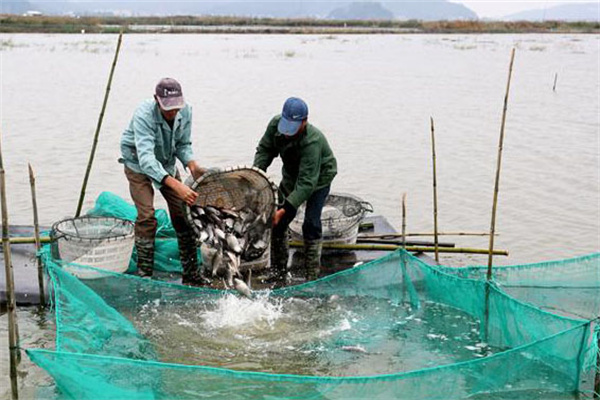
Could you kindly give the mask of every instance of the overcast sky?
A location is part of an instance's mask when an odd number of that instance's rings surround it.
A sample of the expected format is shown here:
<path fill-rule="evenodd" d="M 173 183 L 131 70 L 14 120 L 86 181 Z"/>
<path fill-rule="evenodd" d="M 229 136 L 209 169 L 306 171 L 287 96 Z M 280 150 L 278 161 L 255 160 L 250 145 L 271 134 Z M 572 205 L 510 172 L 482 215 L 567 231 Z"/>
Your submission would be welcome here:
<path fill-rule="evenodd" d="M 484 18 L 488 17 L 491 18 L 498 17 L 522 11 L 533 9 L 542 9 L 564 4 L 575 3 L 597 2 L 600 0 L 590 0 L 586 1 L 576 0 L 549 1 L 545 0 L 530 0 L 526 1 L 512 0 L 450 0 L 451 2 L 463 4 L 478 14 L 478 16 Z"/>

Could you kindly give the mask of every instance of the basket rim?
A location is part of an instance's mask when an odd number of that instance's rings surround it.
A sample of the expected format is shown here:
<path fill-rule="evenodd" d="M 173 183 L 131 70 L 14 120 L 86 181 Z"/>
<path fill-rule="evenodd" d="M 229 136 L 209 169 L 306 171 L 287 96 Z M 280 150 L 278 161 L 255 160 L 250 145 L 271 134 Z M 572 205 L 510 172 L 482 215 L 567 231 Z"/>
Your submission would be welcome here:
<path fill-rule="evenodd" d="M 265 172 L 258 168 L 253 166 L 252 167 L 244 166 L 229 167 L 222 169 L 209 170 L 191 184 L 190 188 L 195 191 L 202 183 L 207 178 L 232 172 L 243 171 L 252 171 L 259 174 L 269 185 L 274 195 L 275 202 L 277 202 L 277 186 L 274 182 Z M 200 235 L 199 229 L 192 222 L 193 218 L 191 214 L 191 206 L 186 203 L 183 203 L 184 213 L 185 220 L 197 236 Z"/>
<path fill-rule="evenodd" d="M 121 218 L 109 216 L 98 216 L 84 215 L 86 216 L 64 218 L 54 223 L 51 228 L 50 235 L 53 241 L 63 238 L 67 240 L 94 241 L 102 240 L 107 241 L 133 237 L 135 235 L 134 224 L 132 221 Z M 111 220 L 119 223 L 122 225 L 130 227 L 131 231 L 128 233 L 115 234 L 98 237 L 83 237 L 67 232 L 60 230 L 60 225 L 69 222 L 73 222 L 79 220 Z"/>

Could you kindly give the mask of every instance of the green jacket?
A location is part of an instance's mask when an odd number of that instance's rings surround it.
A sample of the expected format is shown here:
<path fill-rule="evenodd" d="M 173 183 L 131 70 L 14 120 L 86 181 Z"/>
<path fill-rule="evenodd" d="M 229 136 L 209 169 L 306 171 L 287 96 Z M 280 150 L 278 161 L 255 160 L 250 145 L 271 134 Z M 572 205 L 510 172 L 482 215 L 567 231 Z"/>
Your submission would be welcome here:
<path fill-rule="evenodd" d="M 280 187 L 288 203 L 296 209 L 309 198 L 314 191 L 330 185 L 337 173 L 337 163 L 332 151 L 323 133 L 313 125 L 307 124 L 304 132 L 289 139 L 279 133 L 277 127 L 281 116 L 277 115 L 270 121 L 266 130 L 256 149 L 253 165 L 265 172 L 276 156 L 281 156 L 283 162 L 282 171 L 282 180 Z"/>
<path fill-rule="evenodd" d="M 128 127 L 123 133 L 121 140 L 121 157 L 119 161 L 135 172 L 145 174 L 151 178 L 156 186 L 160 187 L 163 179 L 168 175 L 175 176 L 176 170 L 176 159 L 180 160 L 185 168 L 193 158 L 191 143 L 192 109 L 188 104 L 178 112 L 173 124 L 173 128 L 165 121 L 154 98 L 144 101 L 136 110 Z"/>

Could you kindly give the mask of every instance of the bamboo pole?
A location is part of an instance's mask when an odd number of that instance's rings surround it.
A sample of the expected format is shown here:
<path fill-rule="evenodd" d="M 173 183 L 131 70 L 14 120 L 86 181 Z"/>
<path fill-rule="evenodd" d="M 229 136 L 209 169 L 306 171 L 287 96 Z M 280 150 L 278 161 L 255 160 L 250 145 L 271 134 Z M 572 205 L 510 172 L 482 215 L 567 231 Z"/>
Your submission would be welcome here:
<path fill-rule="evenodd" d="M 405 250 L 406 248 L 406 193 L 404 193 L 402 197 L 402 246 Z"/>
<path fill-rule="evenodd" d="M 598 354 L 596 358 L 596 371 L 594 381 L 594 398 L 598 399 L 599 397 L 600 399 L 600 354 Z M 600 347 L 600 335 L 599 335 L 597 344 L 599 349 Z"/>
<path fill-rule="evenodd" d="M 401 245 L 389 245 L 367 244 L 345 244 L 323 243 L 323 249 L 352 250 L 379 251 L 393 251 L 404 247 Z M 447 247 L 449 248 L 442 247 L 444 248 L 439 248 L 439 252 L 446 253 L 486 254 L 489 254 L 489 249 L 463 248 L 455 248 Z M 406 246 L 405 249 L 410 252 L 432 252 L 435 250 L 431 247 L 415 246 Z M 289 244 L 292 247 L 303 247 L 303 241 L 290 241 Z M 504 250 L 494 250 L 492 254 L 498 255 L 508 256 L 508 251 Z"/>
<path fill-rule="evenodd" d="M 433 168 L 433 188 L 434 228 L 434 235 L 435 257 L 435 261 L 439 263 L 438 240 L 438 225 L 437 192 L 436 164 L 435 140 L 434 131 L 434 121 L 432 117 L 430 117 L 431 127 L 431 131 Z"/>
<path fill-rule="evenodd" d="M 36 237 L 13 237 L 8 239 L 9 243 L 14 245 L 14 244 L 18 245 L 19 244 L 35 244 L 37 245 Z M 46 236 L 42 236 L 44 237 L 39 237 L 39 240 L 40 244 L 45 243 L 51 243 L 51 238 Z"/>
<path fill-rule="evenodd" d="M 100 132 L 110 90 L 113 76 L 118 57 L 122 39 L 123 30 L 121 30 L 119 34 L 118 41 L 106 89 L 102 108 L 98 120 L 93 142 L 81 190 L 76 212 L 75 217 L 79 217 L 81 213 L 87 185 L 93 162 L 98 141 L 99 132 Z"/>
<path fill-rule="evenodd" d="M 494 238 L 496 219 L 497 204 L 499 189 L 500 176 L 505 125 L 509 92 L 511 80 L 515 51 L 514 47 L 511 52 L 511 57 L 509 67 L 509 71 L 504 101 L 501 125 L 499 143 L 498 147 L 497 162 L 492 211 L 489 246 L 488 266 L 487 273 L 487 279 L 488 281 L 492 279 L 492 264 L 493 256 Z"/>
<path fill-rule="evenodd" d="M 401 233 L 383 233 L 381 234 L 360 234 L 356 237 L 361 238 L 399 238 L 403 236 Z M 438 232 L 437 235 L 440 236 L 489 236 L 489 233 L 465 232 Z M 425 236 L 434 236 L 436 233 L 406 233 L 406 237 Z M 495 232 L 495 236 L 499 236 L 499 234 Z"/>
<path fill-rule="evenodd" d="M 32 164 L 28 164 L 29 176 L 31 189 L 32 201 L 33 214 L 34 228 L 34 236 L 36 249 L 36 253 L 41 250 L 41 246 L 39 230 L 38 212 L 37 205 L 37 201 L 35 183 L 35 177 L 33 169 L 31 165 Z M 38 280 L 39 288 L 40 304 L 43 308 L 46 304 L 45 301 L 44 278 L 43 267 L 41 259 L 39 255 L 36 255 L 37 260 L 38 272 Z"/>
<path fill-rule="evenodd" d="M 515 48 L 512 48 L 506 90 L 504 99 L 499 141 L 494 191 L 492 212 L 491 221 L 487 272 L 486 276 L 485 295 L 484 313 L 483 336 L 483 340 L 487 341 L 489 334 L 489 319 L 490 297 L 492 273 L 492 268 L 495 226 L 496 220 L 496 215 L 500 176 L 505 123 L 510 85 L 515 52 Z"/>
<path fill-rule="evenodd" d="M 401 244 L 413 246 L 429 246 L 433 247 L 436 245 L 432 242 L 427 241 L 411 240 L 407 240 L 404 244 L 402 239 L 393 239 L 371 238 L 357 238 L 356 243 L 386 244 L 400 245 Z M 442 242 L 438 243 L 438 247 L 456 247 L 455 243 Z"/>
<path fill-rule="evenodd" d="M 14 276 L 11 258 L 11 251 L 8 230 L 9 225 L 8 220 L 8 214 L 6 196 L 5 173 L 2 155 L 1 132 L 0 134 L 0 198 L 2 214 L 2 240 L 6 279 L 6 294 L 8 318 L 9 342 L 10 364 L 10 373 L 12 399 L 18 399 L 17 372 L 17 366 L 19 358 L 18 339 L 18 330 L 16 312 L 16 303 L 14 289 Z"/>
<path fill-rule="evenodd" d="M 557 76 L 559 74 L 555 73 L 553 88 L 553 92 L 557 91 L 556 90 Z"/>

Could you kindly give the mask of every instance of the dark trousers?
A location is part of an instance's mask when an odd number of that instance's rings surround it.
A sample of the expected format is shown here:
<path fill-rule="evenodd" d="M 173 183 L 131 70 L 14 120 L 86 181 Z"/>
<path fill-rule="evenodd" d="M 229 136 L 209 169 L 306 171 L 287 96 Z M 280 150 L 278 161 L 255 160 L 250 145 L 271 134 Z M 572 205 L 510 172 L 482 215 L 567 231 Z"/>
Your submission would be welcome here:
<path fill-rule="evenodd" d="M 146 175 L 135 172 L 125 167 L 125 174 L 129 182 L 130 193 L 138 214 L 135 223 L 135 233 L 136 237 L 154 240 L 157 227 L 157 221 L 155 217 L 154 200 L 154 188 L 151 179 Z M 175 230 L 179 235 L 193 235 L 193 231 L 186 223 L 183 210 L 183 202 L 172 189 L 163 185 L 160 191 L 167 203 L 172 223 Z M 175 178 L 180 180 L 179 175 Z"/>
<path fill-rule="evenodd" d="M 303 240 L 308 241 L 317 240 L 322 238 L 322 231 L 321 216 L 325 201 L 330 191 L 330 185 L 313 192 L 306 203 L 304 220 L 302 228 L 303 234 Z M 286 212 L 278 225 L 273 230 L 273 235 L 281 237 L 285 235 L 289 225 L 296 215 L 296 213 L 292 213 Z"/>

